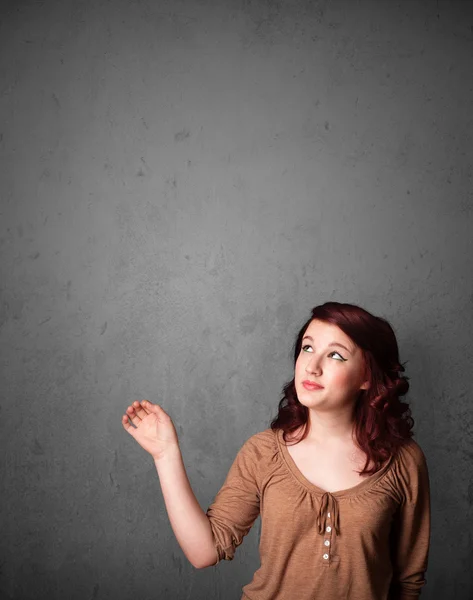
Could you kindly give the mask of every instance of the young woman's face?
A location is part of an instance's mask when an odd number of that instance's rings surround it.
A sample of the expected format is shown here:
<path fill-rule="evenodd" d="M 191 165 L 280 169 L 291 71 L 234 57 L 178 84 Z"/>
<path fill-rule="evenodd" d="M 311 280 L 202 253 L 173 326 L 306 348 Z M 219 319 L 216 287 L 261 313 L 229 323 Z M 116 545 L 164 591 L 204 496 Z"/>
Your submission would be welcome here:
<path fill-rule="evenodd" d="M 360 390 L 369 388 L 369 382 L 364 379 L 365 367 L 362 352 L 347 335 L 336 326 L 322 321 L 312 320 L 304 334 L 301 350 L 296 362 L 295 371 L 295 386 L 298 399 L 304 406 L 322 411 L 328 411 L 336 409 L 342 409 L 354 404 Z M 324 387 L 318 389 L 313 383 Z"/>

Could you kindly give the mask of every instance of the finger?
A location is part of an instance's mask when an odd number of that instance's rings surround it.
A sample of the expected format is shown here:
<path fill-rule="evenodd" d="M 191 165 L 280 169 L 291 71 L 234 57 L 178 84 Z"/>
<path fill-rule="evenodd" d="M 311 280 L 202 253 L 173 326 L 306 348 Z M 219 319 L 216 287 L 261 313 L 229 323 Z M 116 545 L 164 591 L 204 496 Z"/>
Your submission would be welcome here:
<path fill-rule="evenodd" d="M 134 425 L 137 426 L 141 423 L 141 418 L 137 415 L 133 406 L 129 406 L 126 410 L 126 413 Z"/>
<path fill-rule="evenodd" d="M 132 405 L 135 411 L 135 412 L 140 419 L 144 419 L 149 413 L 150 412 L 146 412 L 142 405 L 139 401 L 134 401 Z"/>
<path fill-rule="evenodd" d="M 145 399 L 146 400 L 141 400 L 140 405 L 147 415 L 148 414 L 154 413 L 153 408 L 152 410 L 153 405 L 152 403 Z"/>
<path fill-rule="evenodd" d="M 135 427 L 134 427 L 130 424 L 129 419 L 127 415 L 123 415 L 122 418 L 122 422 L 123 428 L 127 431 L 132 435 L 134 435 Z"/>
<path fill-rule="evenodd" d="M 143 407 L 147 412 L 156 414 L 158 417 L 158 419 L 162 420 L 169 419 L 169 415 L 162 409 L 160 405 L 151 403 L 147 400 L 143 400 L 141 403 Z"/>

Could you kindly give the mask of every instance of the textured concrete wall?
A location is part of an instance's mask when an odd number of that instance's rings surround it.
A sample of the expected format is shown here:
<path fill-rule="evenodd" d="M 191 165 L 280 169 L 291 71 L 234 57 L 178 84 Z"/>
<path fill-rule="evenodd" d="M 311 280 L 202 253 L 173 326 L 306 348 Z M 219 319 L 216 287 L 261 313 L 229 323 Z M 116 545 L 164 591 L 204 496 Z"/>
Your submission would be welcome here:
<path fill-rule="evenodd" d="M 267 427 L 276 410 L 282 385 L 291 377 L 290 353 L 295 333 L 314 305 L 331 299 L 359 304 L 393 323 L 411 382 L 409 396 L 416 421 L 416 438 L 427 455 L 431 472 L 433 527 L 426 599 L 472 599 L 473 514 L 471 385 L 473 289 L 472 268 L 472 2 L 331 0 L 285 2 L 179 0 L 2 2 L 0 77 L 1 225 L 1 523 L 1 599 L 237 599 L 258 566 L 258 520 L 233 561 L 199 572 L 188 564 L 172 534 L 152 460 L 120 426 L 125 406 L 138 397 L 160 402 L 176 422 L 191 483 L 204 510 L 216 494 L 239 447 L 250 435 Z"/>

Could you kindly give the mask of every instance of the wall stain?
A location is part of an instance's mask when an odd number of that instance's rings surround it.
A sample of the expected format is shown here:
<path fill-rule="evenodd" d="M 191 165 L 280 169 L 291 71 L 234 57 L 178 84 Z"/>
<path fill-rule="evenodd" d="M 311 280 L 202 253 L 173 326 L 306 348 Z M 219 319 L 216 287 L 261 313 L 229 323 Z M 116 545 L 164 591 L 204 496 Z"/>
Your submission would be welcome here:
<path fill-rule="evenodd" d="M 185 140 L 185 139 L 189 138 L 190 134 L 190 131 L 185 128 L 178 132 L 174 135 L 174 139 L 176 142 L 180 142 Z"/>
<path fill-rule="evenodd" d="M 469 484 L 467 496 L 469 505 L 472 506 L 473 506 L 473 482 L 472 482 Z"/>
<path fill-rule="evenodd" d="M 42 446 L 39 442 L 37 438 L 35 438 L 34 441 L 33 445 L 31 449 L 32 453 L 38 456 L 44 455 L 44 450 Z"/>
<path fill-rule="evenodd" d="M 140 167 L 140 168 L 136 175 L 138 177 L 142 177 L 146 176 L 148 170 L 149 172 L 150 170 L 150 169 L 145 160 L 144 157 L 140 157 L 140 159 L 143 165 L 143 167 Z"/>
<path fill-rule="evenodd" d="M 22 311 L 24 306 L 24 302 L 19 298 L 11 298 L 11 301 L 4 300 L 2 304 L 0 304 L 0 326 L 7 322 L 11 319 L 17 321 L 21 319 Z"/>
<path fill-rule="evenodd" d="M 259 320 L 257 313 L 250 314 L 252 315 L 247 315 L 240 319 L 239 324 L 240 332 L 244 335 L 251 334 L 255 330 Z"/>
<path fill-rule="evenodd" d="M 169 187 L 176 188 L 177 186 L 177 180 L 175 176 L 173 177 L 166 178 L 165 182 Z"/>
<path fill-rule="evenodd" d="M 115 489 L 117 492 L 120 490 L 120 486 L 118 482 L 114 479 L 112 472 L 116 470 L 117 466 L 118 460 L 117 450 L 114 450 L 114 456 L 112 464 L 111 469 L 109 472 L 109 476 L 111 487 Z"/>
<path fill-rule="evenodd" d="M 178 556 L 173 552 L 172 555 L 173 566 L 178 568 L 178 572 L 180 576 L 183 568 L 182 559 Z"/>
<path fill-rule="evenodd" d="M 61 107 L 60 101 L 59 100 L 55 93 L 53 93 L 52 96 L 54 102 L 57 108 L 60 109 Z"/>
<path fill-rule="evenodd" d="M 104 324 L 103 324 L 101 328 L 100 335 L 103 335 L 105 332 L 107 328 L 107 322 L 106 320 Z"/>

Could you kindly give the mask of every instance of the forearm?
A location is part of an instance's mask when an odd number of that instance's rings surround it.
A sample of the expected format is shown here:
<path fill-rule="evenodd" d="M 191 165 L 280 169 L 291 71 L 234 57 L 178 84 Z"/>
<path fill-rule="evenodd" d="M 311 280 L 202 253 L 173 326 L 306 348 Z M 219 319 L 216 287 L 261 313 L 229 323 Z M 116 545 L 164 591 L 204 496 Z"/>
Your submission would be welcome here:
<path fill-rule="evenodd" d="M 218 561 L 209 519 L 200 506 L 191 487 L 185 468 L 180 451 L 176 451 L 171 455 L 155 460 L 155 463 L 170 523 L 177 540 L 184 553 L 193 566 L 197 568 L 203 568 L 214 564 Z"/>

